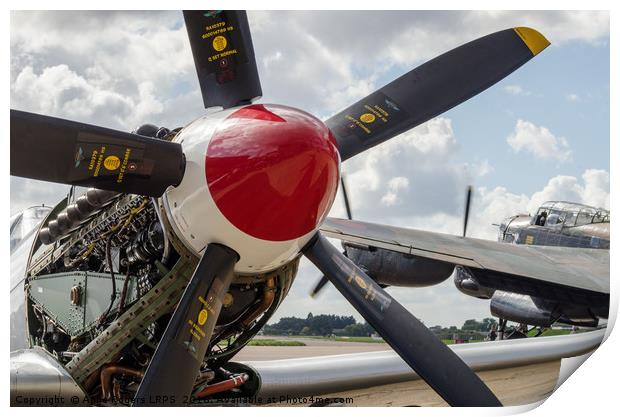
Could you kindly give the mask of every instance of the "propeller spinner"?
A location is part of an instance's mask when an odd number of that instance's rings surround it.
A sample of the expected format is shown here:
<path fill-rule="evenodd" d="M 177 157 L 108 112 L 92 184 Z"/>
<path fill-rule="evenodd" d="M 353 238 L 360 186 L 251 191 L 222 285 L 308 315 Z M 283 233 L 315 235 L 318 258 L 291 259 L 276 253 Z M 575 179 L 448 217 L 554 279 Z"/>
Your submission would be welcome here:
<path fill-rule="evenodd" d="M 340 162 L 334 138 L 323 122 L 300 110 L 280 105 L 250 105 L 220 112 L 198 119 L 182 130 L 174 141 L 183 145 L 186 158 L 186 172 L 181 183 L 164 194 L 163 200 L 174 229 L 187 247 L 198 255 L 209 242 L 221 243 L 235 249 L 241 258 L 234 269 L 242 273 L 268 272 L 293 259 L 316 232 L 332 205 L 338 188 Z"/>

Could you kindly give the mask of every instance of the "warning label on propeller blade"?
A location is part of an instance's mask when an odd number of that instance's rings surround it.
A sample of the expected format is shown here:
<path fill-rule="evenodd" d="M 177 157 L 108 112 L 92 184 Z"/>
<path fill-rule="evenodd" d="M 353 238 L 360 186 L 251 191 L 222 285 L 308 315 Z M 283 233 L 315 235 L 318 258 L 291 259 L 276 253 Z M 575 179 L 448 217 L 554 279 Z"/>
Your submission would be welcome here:
<path fill-rule="evenodd" d="M 190 319 L 189 321 L 188 319 L 188 323 L 190 327 L 190 334 L 194 337 L 199 341 L 204 337 L 206 336 L 206 333 L 197 325 Z"/>
<path fill-rule="evenodd" d="M 212 44 L 214 49 L 219 52 L 220 51 L 224 50 L 226 47 L 228 42 L 224 36 L 216 36 L 213 40 Z"/>
<path fill-rule="evenodd" d="M 127 172 L 146 177 L 150 176 L 154 166 L 153 161 L 144 160 L 144 147 L 133 142 L 128 147 L 122 139 L 110 138 L 100 135 L 80 132 L 78 135 L 75 153 L 79 158 L 69 171 L 67 181 L 73 183 L 77 183 L 97 177 L 103 183 L 110 182 L 121 183 L 125 180 Z"/>
<path fill-rule="evenodd" d="M 346 281 L 358 295 L 360 302 L 362 297 L 367 306 L 374 307 L 366 310 L 378 319 L 382 319 L 385 312 L 391 303 L 391 299 L 370 277 L 364 276 L 346 263 L 340 256 L 333 256 L 332 259 L 347 276 Z"/>
<path fill-rule="evenodd" d="M 106 157 L 104 161 L 104 166 L 107 170 L 112 171 L 116 170 L 121 164 L 121 162 L 119 158 L 115 155 L 111 155 L 111 156 Z"/>
<path fill-rule="evenodd" d="M 233 70 L 238 63 L 243 63 L 248 62 L 246 52 L 241 48 L 244 44 L 235 13 L 229 13 L 224 12 L 216 14 L 202 17 L 199 24 L 196 22 L 186 26 L 191 33 L 190 38 L 198 38 L 202 40 L 191 47 L 197 46 L 201 49 L 200 53 L 195 53 L 194 57 L 198 61 L 199 65 L 206 69 L 208 73 L 225 73 L 229 76 L 219 77 L 217 78 L 227 81 L 234 78 Z"/>
<path fill-rule="evenodd" d="M 373 123 L 376 119 L 376 118 L 373 114 L 369 113 L 364 113 L 360 118 L 361 121 L 367 124 Z"/>
<path fill-rule="evenodd" d="M 395 101 L 380 91 L 377 91 L 339 114 L 335 118 L 342 118 L 340 123 L 335 132 L 339 136 L 344 137 L 352 135 L 362 139 L 373 137 L 384 131 L 396 126 L 399 122 L 407 118 L 408 116 Z"/>
<path fill-rule="evenodd" d="M 182 337 L 182 341 L 188 352 L 198 360 L 202 361 L 206 352 L 209 341 L 212 335 L 213 329 L 221 308 L 223 299 L 228 287 L 219 276 L 215 276 L 206 295 L 198 295 L 195 300 L 199 301 L 193 305 L 188 313 L 188 317 L 195 317 L 195 319 L 188 318 L 187 323 L 188 327 L 186 335 Z"/>

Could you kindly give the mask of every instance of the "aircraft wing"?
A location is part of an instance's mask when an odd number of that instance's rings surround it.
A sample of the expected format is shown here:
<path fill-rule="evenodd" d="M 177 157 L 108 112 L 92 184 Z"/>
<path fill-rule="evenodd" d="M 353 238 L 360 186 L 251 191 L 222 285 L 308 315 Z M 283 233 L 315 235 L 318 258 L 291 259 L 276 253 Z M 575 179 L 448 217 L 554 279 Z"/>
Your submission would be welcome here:
<path fill-rule="evenodd" d="M 466 267 L 476 271 L 476 277 L 484 280 L 481 284 L 490 287 L 534 295 L 552 292 L 555 299 L 559 289 L 565 289 L 563 296 L 571 299 L 585 297 L 608 298 L 609 290 L 609 251 L 597 249 L 550 247 L 508 244 L 471 238 L 465 238 L 451 235 L 343 219 L 327 218 L 320 229 L 326 236 L 351 243 L 382 248 L 416 256 L 442 261 Z"/>
<path fill-rule="evenodd" d="M 351 391 L 414 380 L 420 378 L 394 351 L 382 351 L 299 358 L 251 361 L 241 361 L 257 371 L 261 378 L 260 390 L 255 395 L 265 401 L 269 398 L 287 396 L 295 398 L 305 396 L 348 397 Z M 489 342 L 454 344 L 449 346 L 469 367 L 476 371 L 516 367 L 578 356 L 597 348 L 604 338 L 605 329 L 560 336 L 507 340 Z M 405 402 L 412 397 L 405 395 Z M 377 392 L 385 391 L 382 386 Z M 348 391 L 348 395 L 337 395 L 343 393 Z"/>

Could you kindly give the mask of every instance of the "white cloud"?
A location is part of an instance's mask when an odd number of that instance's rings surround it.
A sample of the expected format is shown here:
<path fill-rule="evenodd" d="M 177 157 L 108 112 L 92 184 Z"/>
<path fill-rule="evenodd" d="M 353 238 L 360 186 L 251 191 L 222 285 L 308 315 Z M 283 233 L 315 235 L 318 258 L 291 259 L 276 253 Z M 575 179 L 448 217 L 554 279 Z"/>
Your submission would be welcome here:
<path fill-rule="evenodd" d="M 570 93 L 566 95 L 566 99 L 567 101 L 575 103 L 581 101 L 581 97 L 578 94 L 574 93 Z"/>
<path fill-rule="evenodd" d="M 61 199 L 67 195 L 70 187 L 66 185 L 32 180 L 16 177 L 10 177 L 10 213 L 15 214 L 29 207 L 43 204 L 47 206 L 55 206 Z"/>
<path fill-rule="evenodd" d="M 279 51 L 275 51 L 273 54 L 265 56 L 262 60 L 263 65 L 265 69 L 269 69 L 269 67 L 273 62 L 280 61 L 282 58 L 282 53 Z"/>
<path fill-rule="evenodd" d="M 528 210 L 533 213 L 544 201 L 557 200 L 561 200 L 574 202 L 609 209 L 610 201 L 610 179 L 609 174 L 606 170 L 592 169 L 587 169 L 581 177 L 582 182 L 577 178 L 573 176 L 557 176 L 551 179 L 543 189 L 533 194 L 528 205 Z"/>
<path fill-rule="evenodd" d="M 294 104 L 302 103 L 306 110 L 327 117 L 360 98 L 386 81 L 385 74 L 402 74 L 419 64 L 468 41 L 490 33 L 520 24 L 538 28 L 555 46 L 572 41 L 599 44 L 609 33 L 609 12 L 537 11 L 515 11 L 495 12 L 473 11 L 459 12 L 447 11 L 386 11 L 382 12 L 342 11 L 317 12 L 297 11 L 292 12 L 252 11 L 249 15 L 255 41 L 256 56 L 270 57 L 279 52 L 283 55 L 280 60 L 259 67 L 266 100 Z M 381 28 L 381 37 L 377 38 L 375 30 L 360 30 L 360 28 Z M 367 84 L 372 89 L 364 89 Z"/>
<path fill-rule="evenodd" d="M 522 87 L 518 85 L 505 85 L 504 90 L 508 93 L 517 96 L 528 96 L 532 93 L 526 90 Z"/>
<path fill-rule="evenodd" d="M 507 142 L 514 151 L 519 152 L 523 150 L 531 153 L 537 158 L 547 160 L 555 160 L 561 162 L 565 162 L 570 161 L 572 152 L 566 138 L 555 136 L 548 128 L 541 126 L 537 126 L 530 122 L 519 119 L 512 134 L 507 138 Z"/>
<path fill-rule="evenodd" d="M 388 182 L 388 186 L 386 194 L 381 198 L 381 203 L 386 206 L 391 206 L 397 203 L 398 199 L 398 195 L 399 191 L 407 189 L 409 185 L 409 179 L 405 177 L 400 176 L 392 178 Z"/>
<path fill-rule="evenodd" d="M 454 162 L 459 146 L 454 135 L 451 119 L 439 117 L 398 136 L 364 153 L 347 161 L 345 166 L 350 194 L 353 213 L 363 218 L 380 220 L 385 217 L 409 215 L 424 215 L 430 212 L 441 211 L 453 211 L 458 204 L 454 198 L 455 194 L 463 191 L 468 177 L 465 166 Z M 377 201 L 381 203 L 385 210 L 376 210 Z"/>
<path fill-rule="evenodd" d="M 141 82 L 138 86 L 138 93 L 133 96 L 124 95 L 85 78 L 70 70 L 67 65 L 62 64 L 57 66 L 45 68 L 40 74 L 36 74 L 31 66 L 25 67 L 17 76 L 10 89 L 13 95 L 12 106 L 19 108 L 26 108 L 31 111 L 43 114 L 68 117 L 79 120 L 96 120 L 101 124 L 108 126 L 118 126 L 137 127 L 145 118 L 152 117 L 162 112 L 164 108 L 163 104 L 154 97 L 154 87 L 152 82 Z"/>
<path fill-rule="evenodd" d="M 24 11 L 11 13 L 11 107 L 33 112 L 37 112 L 120 129 L 129 130 L 147 122 L 174 127 L 187 123 L 204 111 L 198 91 L 198 86 L 186 32 L 180 12 L 65 12 L 61 11 L 47 12 Z M 177 103 L 190 94 L 196 101 L 180 110 Z"/>
<path fill-rule="evenodd" d="M 344 11 L 338 12 L 278 11 L 249 11 L 249 17 L 266 101 L 295 105 L 322 116 L 328 116 L 379 87 L 385 73 L 403 73 L 418 64 L 467 41 L 492 32 L 514 26 L 517 21 L 539 29 L 555 44 L 571 41 L 598 43 L 609 34 L 609 13 L 575 11 L 555 12 L 537 11 L 485 12 L 388 11 L 384 12 Z M 11 84 L 28 65 L 38 76 L 48 68 L 64 65 L 93 88 L 117 94 L 136 103 L 141 99 L 138 86 L 145 81 L 153 82 L 152 99 L 162 103 L 163 112 L 156 106 L 149 111 L 118 117 L 111 109 L 102 121 L 117 119 L 114 127 L 134 128 L 119 124 L 132 122 L 140 117 L 174 126 L 185 123 L 202 112 L 192 58 L 180 12 L 142 12 L 128 11 L 86 12 L 57 11 L 53 12 L 17 11 L 11 13 Z M 12 90 L 11 101 L 20 104 L 24 110 L 36 110 L 38 103 Z M 180 112 L 175 104 L 180 100 L 186 103 L 189 90 L 194 104 Z M 380 44 L 375 31 L 360 30 L 360 27 L 380 27 L 385 44 Z M 76 117 L 69 108 L 58 116 Z M 94 112 L 85 122 L 99 122 Z"/>

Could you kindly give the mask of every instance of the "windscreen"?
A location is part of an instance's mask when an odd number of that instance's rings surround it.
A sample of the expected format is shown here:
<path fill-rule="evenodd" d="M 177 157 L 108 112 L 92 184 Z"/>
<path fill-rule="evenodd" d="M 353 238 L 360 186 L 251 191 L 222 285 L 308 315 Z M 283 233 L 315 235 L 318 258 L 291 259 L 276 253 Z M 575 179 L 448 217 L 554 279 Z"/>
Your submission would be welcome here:
<path fill-rule="evenodd" d="M 36 206 L 23 210 L 23 211 L 12 216 L 10 220 L 10 249 L 11 253 L 17 248 L 24 238 L 30 235 L 39 225 L 45 218 L 52 209 L 51 207 L 43 206 Z"/>

